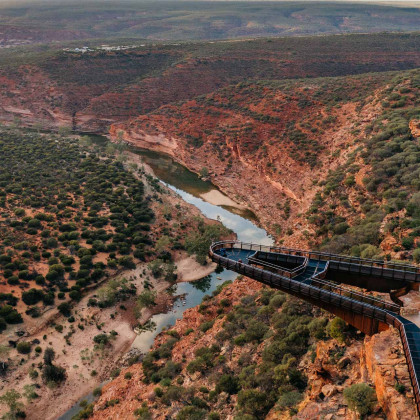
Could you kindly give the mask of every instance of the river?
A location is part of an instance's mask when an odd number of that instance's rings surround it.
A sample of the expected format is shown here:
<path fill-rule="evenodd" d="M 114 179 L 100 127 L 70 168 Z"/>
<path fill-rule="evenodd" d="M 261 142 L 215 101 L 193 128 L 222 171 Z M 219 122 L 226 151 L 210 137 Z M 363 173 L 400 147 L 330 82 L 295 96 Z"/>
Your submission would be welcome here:
<path fill-rule="evenodd" d="M 238 240 L 269 245 L 273 243 L 272 238 L 261 228 L 256 225 L 256 217 L 251 211 L 233 206 L 214 205 L 204 199 L 209 196 L 222 196 L 228 198 L 222 193 L 210 182 L 201 180 L 197 175 L 176 162 L 169 156 L 154 152 L 137 150 L 143 161 L 151 167 L 155 175 L 168 187 L 180 195 L 183 200 L 197 207 L 207 218 L 219 220 L 227 227 L 236 233 Z M 238 276 L 235 272 L 224 270 L 218 273 L 214 272 L 206 278 L 195 282 L 178 283 L 175 294 L 184 295 L 184 299 L 178 299 L 169 313 L 152 316 L 151 321 L 157 325 L 155 331 L 148 331 L 138 335 L 132 346 L 144 352 L 148 351 L 153 343 L 154 337 L 166 327 L 174 324 L 176 320 L 182 317 L 184 311 L 200 304 L 204 296 L 214 291 L 219 284 L 229 280 L 233 280 Z"/>
<path fill-rule="evenodd" d="M 235 232 L 239 240 L 243 241 L 269 245 L 273 244 L 273 240 L 264 229 L 257 226 L 257 218 L 251 211 L 236 204 L 209 181 L 204 181 L 197 175 L 176 162 L 169 156 L 155 152 L 130 148 L 130 151 L 140 155 L 143 161 L 152 168 L 155 175 L 161 182 L 181 196 L 183 200 L 197 207 L 205 217 L 220 221 L 228 228 Z M 211 274 L 203 279 L 193 282 L 180 283 L 176 285 L 175 294 L 183 297 L 176 300 L 170 312 L 153 315 L 149 322 L 155 327 L 150 331 L 145 331 L 138 335 L 132 344 L 132 348 L 136 348 L 145 353 L 150 349 L 156 336 L 165 328 L 174 325 L 177 319 L 182 318 L 184 311 L 200 304 L 204 296 L 213 292 L 217 286 L 226 281 L 234 281 L 238 274 L 228 270 L 223 270 Z M 79 403 L 85 399 L 91 402 L 94 397 L 90 394 L 83 398 L 58 420 L 69 420 L 80 410 Z M 91 136 L 95 144 L 102 145 L 108 141 L 105 137 L 97 136 Z"/>

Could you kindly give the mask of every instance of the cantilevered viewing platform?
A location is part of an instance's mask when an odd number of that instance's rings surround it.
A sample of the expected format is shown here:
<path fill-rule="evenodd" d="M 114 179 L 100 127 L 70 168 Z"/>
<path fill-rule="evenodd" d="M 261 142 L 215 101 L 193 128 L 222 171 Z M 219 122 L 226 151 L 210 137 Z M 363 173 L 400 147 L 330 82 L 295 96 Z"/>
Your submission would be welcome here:
<path fill-rule="evenodd" d="M 393 326 L 399 330 L 414 392 L 417 408 L 420 414 L 420 388 L 418 378 L 420 378 L 420 328 L 400 314 L 402 303 L 397 297 L 409 290 L 419 290 L 420 278 L 420 269 L 415 266 L 390 262 L 378 261 L 331 254 L 279 247 L 252 244 L 235 241 L 222 241 L 211 244 L 209 254 L 212 260 L 226 268 L 307 301 L 336 315 L 366 334 L 371 335 Z M 388 301 L 349 287 L 350 286 L 365 289 L 370 291 L 389 292 L 393 301 Z"/>

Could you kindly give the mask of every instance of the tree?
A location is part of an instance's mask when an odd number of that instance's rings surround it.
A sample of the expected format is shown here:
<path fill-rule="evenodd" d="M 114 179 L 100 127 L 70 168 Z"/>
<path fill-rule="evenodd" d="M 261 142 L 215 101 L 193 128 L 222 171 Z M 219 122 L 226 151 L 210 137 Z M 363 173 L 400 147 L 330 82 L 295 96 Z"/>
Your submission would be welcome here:
<path fill-rule="evenodd" d="M 107 334 L 103 333 L 101 334 L 99 334 L 94 337 L 93 340 L 96 344 L 100 344 L 105 345 L 109 343 L 109 337 Z"/>
<path fill-rule="evenodd" d="M 370 386 L 365 383 L 358 383 L 360 384 L 355 384 L 345 389 L 343 394 L 344 398 L 348 405 L 351 410 L 356 411 L 360 414 L 361 419 L 366 415 L 370 414 L 375 406 L 376 400 L 376 395 L 374 390 Z"/>
<path fill-rule="evenodd" d="M 43 357 L 44 361 L 44 365 L 42 373 L 42 377 L 45 383 L 51 383 L 51 382 L 56 384 L 65 380 L 66 376 L 66 372 L 64 368 L 59 366 L 56 366 L 52 363 L 55 358 L 55 352 L 51 347 L 47 347 L 44 352 L 44 356 Z"/>
<path fill-rule="evenodd" d="M 56 384 L 61 382 L 65 380 L 66 376 L 66 372 L 64 368 L 62 367 L 51 364 L 52 365 L 45 365 L 43 369 L 42 376 L 44 382 L 48 384 L 52 382 L 52 383 Z"/>
<path fill-rule="evenodd" d="M 118 261 L 119 265 L 123 267 L 128 269 L 132 269 L 136 268 L 136 264 L 134 262 L 132 257 L 130 256 L 124 256 L 118 259 Z"/>
<path fill-rule="evenodd" d="M 141 314 L 140 313 L 143 308 L 148 308 L 148 307 L 156 305 L 155 300 L 157 296 L 156 292 L 154 291 L 148 290 L 144 290 L 137 298 L 136 306 L 136 310 L 137 314 Z"/>
<path fill-rule="evenodd" d="M 57 308 L 64 316 L 69 317 L 71 314 L 71 307 L 70 303 L 66 302 L 62 302 Z"/>
<path fill-rule="evenodd" d="M 238 404 L 244 413 L 252 415 L 258 418 L 264 418 L 266 414 L 270 408 L 271 404 L 267 394 L 256 389 L 248 389 L 246 390 L 241 390 L 238 395 Z"/>
<path fill-rule="evenodd" d="M 156 259 L 148 264 L 148 268 L 150 269 L 152 273 L 155 278 L 164 277 L 165 281 L 173 282 L 176 280 L 177 276 L 175 272 L 176 268 L 175 264 L 171 263 L 166 263 L 161 259 Z"/>
<path fill-rule="evenodd" d="M 31 351 L 31 344 L 28 342 L 26 342 L 22 341 L 24 342 L 19 342 L 17 345 L 17 351 L 22 354 L 29 354 Z"/>
<path fill-rule="evenodd" d="M 347 323 L 346 325 L 345 321 L 340 318 L 337 317 L 328 323 L 327 328 L 327 332 L 329 336 L 336 339 L 340 342 L 345 342 L 346 338 L 346 334 L 345 332 L 347 328 Z"/>
<path fill-rule="evenodd" d="M 208 252 L 211 243 L 220 239 L 223 235 L 227 235 L 230 231 L 222 225 L 208 225 L 202 226 L 200 225 L 198 230 L 188 236 L 185 241 L 185 244 L 187 251 L 190 255 L 195 254 L 197 260 L 200 264 L 205 265 Z"/>
<path fill-rule="evenodd" d="M 23 293 L 22 294 L 22 300 L 25 304 L 29 305 L 33 305 L 37 303 L 42 300 L 42 299 L 44 295 L 43 291 L 38 289 L 33 288 Z"/>
<path fill-rule="evenodd" d="M 69 296 L 72 300 L 76 300 L 77 301 L 81 299 L 81 295 L 80 291 L 76 290 L 72 290 L 69 292 Z"/>
<path fill-rule="evenodd" d="M 228 374 L 225 374 L 220 377 L 219 381 L 216 386 L 216 392 L 226 392 L 229 394 L 237 394 L 240 388 L 239 386 L 239 382 L 237 378 L 233 376 Z"/>
<path fill-rule="evenodd" d="M 44 357 L 43 355 L 44 363 L 46 364 L 50 366 L 55 358 L 55 352 L 51 347 L 47 347 L 44 352 Z"/>

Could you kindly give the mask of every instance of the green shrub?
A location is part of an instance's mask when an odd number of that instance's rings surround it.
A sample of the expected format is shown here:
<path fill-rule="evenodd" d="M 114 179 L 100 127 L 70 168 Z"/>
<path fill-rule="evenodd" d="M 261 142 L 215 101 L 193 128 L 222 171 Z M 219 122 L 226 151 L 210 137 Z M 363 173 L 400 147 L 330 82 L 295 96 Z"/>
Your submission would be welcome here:
<path fill-rule="evenodd" d="M 256 389 L 248 389 L 246 390 L 241 390 L 238 395 L 238 405 L 241 410 L 246 414 L 254 416 L 258 418 L 264 418 L 267 413 L 271 407 L 272 403 L 268 395 L 267 394 Z"/>
<path fill-rule="evenodd" d="M 137 416 L 137 420 L 151 420 L 152 418 L 152 416 L 146 403 L 144 402 L 143 401 L 142 407 L 139 408 L 134 411 L 134 415 Z"/>
<path fill-rule="evenodd" d="M 413 248 L 414 244 L 414 238 L 410 236 L 402 239 L 401 244 L 404 248 L 408 250 Z"/>
<path fill-rule="evenodd" d="M 17 344 L 17 351 L 22 354 L 29 354 L 31 351 L 31 344 L 28 342 L 26 342 L 22 341 Z"/>
<path fill-rule="evenodd" d="M 240 389 L 239 384 L 239 380 L 235 376 L 227 374 L 223 374 L 220 378 L 216 386 L 216 392 L 220 393 L 221 392 L 226 392 L 229 394 L 234 394 L 238 393 Z"/>
<path fill-rule="evenodd" d="M 155 395 L 158 397 L 162 397 L 164 393 L 162 389 L 163 388 L 158 387 L 157 386 L 154 390 Z"/>
<path fill-rule="evenodd" d="M 95 398 L 101 396 L 102 394 L 102 388 L 100 387 L 98 387 L 94 389 L 92 393 Z"/>
<path fill-rule="evenodd" d="M 302 401 L 303 397 L 303 395 L 297 391 L 290 391 L 292 392 L 287 392 L 280 396 L 279 400 L 278 401 L 278 405 L 282 408 L 290 408 L 294 407 Z"/>
<path fill-rule="evenodd" d="M 284 304 L 286 300 L 286 296 L 282 294 L 277 294 L 271 298 L 270 301 L 269 305 L 277 309 L 278 308 L 279 308 Z"/>
<path fill-rule="evenodd" d="M 247 342 L 247 338 L 246 340 L 245 334 L 239 334 L 238 336 L 234 338 L 234 344 L 238 346 L 244 346 Z"/>
<path fill-rule="evenodd" d="M 199 328 L 200 328 L 200 332 L 201 330 L 204 334 L 206 332 L 213 327 L 214 323 L 214 320 L 210 320 L 212 321 L 207 321 L 202 323 Z"/>
<path fill-rule="evenodd" d="M 416 248 L 413 252 L 413 258 L 416 263 L 419 263 L 420 261 L 420 248 Z"/>
<path fill-rule="evenodd" d="M 355 384 L 345 389 L 343 393 L 346 402 L 351 410 L 356 411 L 363 417 L 371 413 L 374 407 L 376 402 L 376 398 L 375 391 L 368 385 L 364 383 L 358 383 L 360 384 Z"/>
<path fill-rule="evenodd" d="M 347 328 L 347 323 L 346 325 L 345 321 L 340 318 L 336 317 L 328 323 L 326 330 L 327 330 L 327 334 L 331 337 L 336 339 L 343 344 L 346 340 L 347 336 L 346 332 Z"/>
<path fill-rule="evenodd" d="M 263 323 L 259 321 L 255 320 L 251 320 L 248 325 L 245 332 L 245 338 L 247 342 L 254 341 L 260 342 L 269 329 L 269 327 Z"/>
<path fill-rule="evenodd" d="M 406 389 L 405 385 L 397 382 L 395 385 L 395 389 L 401 394 L 404 394 L 406 390 Z"/>
<path fill-rule="evenodd" d="M 179 412 L 176 417 L 176 420 L 202 420 L 206 418 L 206 416 L 207 412 L 205 410 L 192 406 L 187 406 L 182 408 Z"/>
<path fill-rule="evenodd" d="M 328 319 L 324 318 L 316 318 L 308 324 L 308 328 L 309 330 L 310 336 L 319 340 L 325 338 L 326 336 L 326 326 L 328 322 Z"/>

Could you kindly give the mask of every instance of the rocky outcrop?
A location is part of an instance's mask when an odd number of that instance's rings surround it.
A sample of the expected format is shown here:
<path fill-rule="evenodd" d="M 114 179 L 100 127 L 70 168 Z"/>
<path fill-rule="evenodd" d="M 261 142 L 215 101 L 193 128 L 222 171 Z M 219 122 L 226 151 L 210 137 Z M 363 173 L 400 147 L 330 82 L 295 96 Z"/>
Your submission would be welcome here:
<path fill-rule="evenodd" d="M 369 378 L 375 386 L 378 402 L 389 420 L 409 420 L 417 418 L 417 414 L 413 402 L 414 398 L 411 385 L 408 374 L 408 370 L 400 339 L 397 330 L 391 329 L 370 337 L 366 337 L 365 342 L 364 350 L 362 354 L 365 365 Z M 405 388 L 405 392 L 401 393 L 397 391 L 395 387 L 397 384 L 401 385 Z"/>
<path fill-rule="evenodd" d="M 324 419 L 354 419 L 354 413 L 349 410 L 343 396 L 344 389 L 356 383 L 364 382 L 369 384 L 375 389 L 377 398 L 377 405 L 371 418 L 385 417 L 390 420 L 408 420 L 417 418 L 417 414 L 406 362 L 402 349 L 402 345 L 397 330 L 391 329 L 367 338 L 362 341 L 355 341 L 346 346 L 338 343 L 334 340 L 317 342 L 315 354 L 308 354 L 300 365 L 307 375 L 310 388 L 307 393 L 305 401 L 301 405 L 297 418 L 306 419 L 319 418 L 322 414 Z M 394 387 L 399 384 L 406 388 L 400 393 Z"/>
<path fill-rule="evenodd" d="M 420 120 L 414 120 L 414 119 L 410 121 L 409 126 L 410 129 L 413 136 L 414 137 L 418 139 L 419 137 L 420 139 Z"/>
<path fill-rule="evenodd" d="M 126 131 L 120 130 L 118 125 L 113 124 L 110 128 L 109 134 L 114 140 L 119 139 L 135 145 L 136 147 L 161 152 L 175 157 L 177 153 L 175 152 L 180 152 L 181 146 L 180 142 L 174 137 L 166 137 L 163 133 L 151 134 L 141 130 L 139 131 L 129 129 Z"/>

